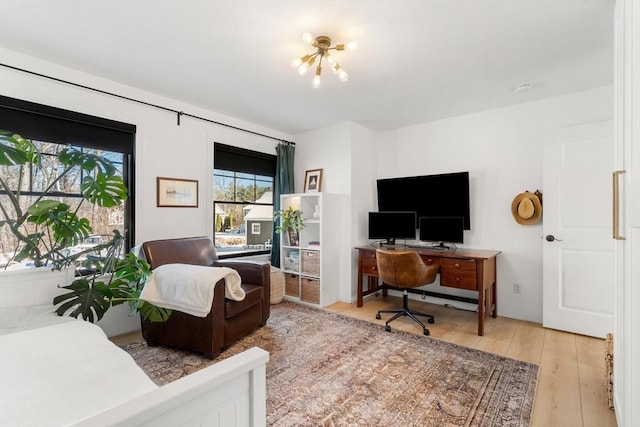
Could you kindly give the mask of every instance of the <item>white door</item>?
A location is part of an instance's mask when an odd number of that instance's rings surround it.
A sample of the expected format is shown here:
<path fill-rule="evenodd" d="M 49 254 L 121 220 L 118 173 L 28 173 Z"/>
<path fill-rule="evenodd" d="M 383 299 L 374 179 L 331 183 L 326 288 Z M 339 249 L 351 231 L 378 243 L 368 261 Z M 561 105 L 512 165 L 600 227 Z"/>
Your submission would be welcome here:
<path fill-rule="evenodd" d="M 614 407 L 619 426 L 640 426 L 640 244 L 640 48 L 640 2 L 635 0 L 617 0 L 615 18 L 615 53 L 616 161 L 615 169 L 621 172 L 617 177 L 620 185 L 619 192 L 619 213 L 616 234 L 625 240 L 616 240 L 617 258 L 617 280 L 616 329 L 613 336 L 614 350 L 613 386 L 614 390 Z"/>
<path fill-rule="evenodd" d="M 554 138 L 544 145 L 543 185 L 543 326 L 601 338 L 613 330 L 615 292 L 614 279 L 614 241 L 612 237 L 612 176 L 614 152 L 613 143 L 613 125 L 611 121 L 587 124 L 559 130 Z"/>

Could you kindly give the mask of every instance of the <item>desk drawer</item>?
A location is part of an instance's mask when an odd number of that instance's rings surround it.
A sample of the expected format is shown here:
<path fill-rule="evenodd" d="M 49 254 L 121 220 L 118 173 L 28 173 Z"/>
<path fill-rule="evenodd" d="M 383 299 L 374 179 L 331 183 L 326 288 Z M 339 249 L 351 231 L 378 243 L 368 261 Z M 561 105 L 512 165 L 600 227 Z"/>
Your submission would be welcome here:
<path fill-rule="evenodd" d="M 423 261 L 426 265 L 440 265 L 441 262 L 439 257 L 429 255 L 421 254 L 420 256 Z"/>
<path fill-rule="evenodd" d="M 376 253 L 372 251 L 370 252 L 363 252 L 360 257 L 360 261 L 362 270 L 362 274 L 378 276 Z"/>
<path fill-rule="evenodd" d="M 440 285 L 450 287 L 473 290 L 477 290 L 476 273 L 476 260 L 470 260 L 450 258 L 441 258 L 440 281 Z"/>

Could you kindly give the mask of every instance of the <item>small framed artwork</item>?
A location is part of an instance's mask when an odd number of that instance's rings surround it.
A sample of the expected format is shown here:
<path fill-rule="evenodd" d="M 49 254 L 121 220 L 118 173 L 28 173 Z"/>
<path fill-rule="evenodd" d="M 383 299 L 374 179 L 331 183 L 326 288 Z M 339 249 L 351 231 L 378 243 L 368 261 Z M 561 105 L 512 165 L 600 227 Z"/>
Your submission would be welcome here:
<path fill-rule="evenodd" d="M 157 177 L 157 207 L 198 207 L 198 180 L 193 180 L 161 177 Z"/>
<path fill-rule="evenodd" d="M 304 191 L 305 193 L 310 192 L 310 193 L 317 192 L 321 192 L 321 187 L 322 181 L 323 169 L 316 169 L 312 170 L 307 170 L 305 174 Z"/>

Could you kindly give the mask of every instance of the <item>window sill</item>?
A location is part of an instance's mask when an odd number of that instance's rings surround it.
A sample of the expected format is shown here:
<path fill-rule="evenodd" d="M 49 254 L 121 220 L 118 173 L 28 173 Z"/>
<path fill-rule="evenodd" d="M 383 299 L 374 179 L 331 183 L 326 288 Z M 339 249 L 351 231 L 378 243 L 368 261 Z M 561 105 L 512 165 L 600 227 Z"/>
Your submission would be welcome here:
<path fill-rule="evenodd" d="M 260 251 L 241 251 L 230 253 L 218 253 L 218 259 L 225 259 L 242 258 L 260 255 L 270 255 L 271 251 L 269 250 L 262 250 Z"/>

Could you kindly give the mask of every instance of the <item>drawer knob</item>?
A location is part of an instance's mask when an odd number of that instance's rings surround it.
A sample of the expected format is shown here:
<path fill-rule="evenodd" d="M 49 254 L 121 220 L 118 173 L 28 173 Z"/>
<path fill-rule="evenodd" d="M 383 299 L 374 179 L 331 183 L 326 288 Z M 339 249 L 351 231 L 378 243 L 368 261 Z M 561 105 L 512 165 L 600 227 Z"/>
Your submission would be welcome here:
<path fill-rule="evenodd" d="M 377 267 L 376 266 L 372 266 L 372 270 L 375 270 L 373 271 L 377 270 Z"/>
<path fill-rule="evenodd" d="M 433 264 L 433 259 L 429 259 L 431 258 L 427 259 L 427 264 Z"/>
<path fill-rule="evenodd" d="M 456 276 L 455 280 L 458 284 L 461 280 L 461 278 L 457 277 Z"/>
<path fill-rule="evenodd" d="M 455 268 L 460 268 L 460 264 L 458 263 L 456 263 L 454 264 Z"/>

